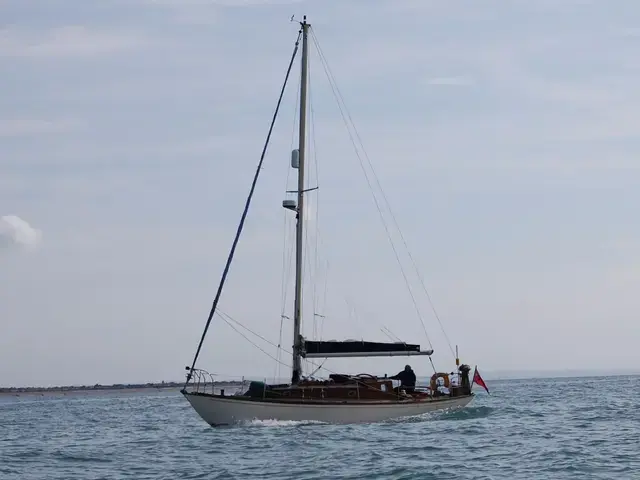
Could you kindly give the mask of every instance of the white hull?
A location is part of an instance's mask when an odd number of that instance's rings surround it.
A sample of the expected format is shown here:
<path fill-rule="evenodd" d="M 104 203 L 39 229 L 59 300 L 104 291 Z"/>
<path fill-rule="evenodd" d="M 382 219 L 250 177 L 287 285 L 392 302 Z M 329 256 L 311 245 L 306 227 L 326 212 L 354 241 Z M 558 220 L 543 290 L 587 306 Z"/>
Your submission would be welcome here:
<path fill-rule="evenodd" d="M 440 399 L 406 403 L 373 403 L 369 405 L 365 403 L 353 404 L 303 404 L 272 402 L 265 402 L 257 400 L 240 400 L 234 398 L 186 393 L 184 395 L 199 415 L 210 425 L 224 425 L 255 420 L 308 421 L 343 424 L 356 423 L 373 423 L 391 419 L 419 415 L 430 412 L 464 407 L 472 400 L 472 396 Z"/>

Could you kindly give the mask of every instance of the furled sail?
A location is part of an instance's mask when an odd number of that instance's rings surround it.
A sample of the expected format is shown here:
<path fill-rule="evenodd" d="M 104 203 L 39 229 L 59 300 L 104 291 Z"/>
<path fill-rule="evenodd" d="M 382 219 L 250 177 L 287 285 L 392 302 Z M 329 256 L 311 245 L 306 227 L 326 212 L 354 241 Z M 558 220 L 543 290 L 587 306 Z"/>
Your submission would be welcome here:
<path fill-rule="evenodd" d="M 326 358 L 331 357 L 386 356 L 419 355 L 431 355 L 434 350 L 421 351 L 419 344 L 409 344 L 401 342 L 376 342 L 355 340 L 335 341 L 315 341 L 305 340 L 303 344 L 303 356 L 307 358 Z"/>

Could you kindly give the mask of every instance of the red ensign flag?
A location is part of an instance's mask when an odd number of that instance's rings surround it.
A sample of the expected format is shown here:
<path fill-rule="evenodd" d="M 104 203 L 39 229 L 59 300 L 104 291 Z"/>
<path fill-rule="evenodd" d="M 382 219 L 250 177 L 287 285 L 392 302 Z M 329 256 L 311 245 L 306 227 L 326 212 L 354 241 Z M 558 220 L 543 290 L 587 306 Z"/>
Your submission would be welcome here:
<path fill-rule="evenodd" d="M 473 385 L 474 383 L 477 384 L 483 388 L 489 393 L 489 390 L 486 384 L 482 378 L 477 368 L 477 366 L 474 371 L 474 374 L 472 384 Z"/>

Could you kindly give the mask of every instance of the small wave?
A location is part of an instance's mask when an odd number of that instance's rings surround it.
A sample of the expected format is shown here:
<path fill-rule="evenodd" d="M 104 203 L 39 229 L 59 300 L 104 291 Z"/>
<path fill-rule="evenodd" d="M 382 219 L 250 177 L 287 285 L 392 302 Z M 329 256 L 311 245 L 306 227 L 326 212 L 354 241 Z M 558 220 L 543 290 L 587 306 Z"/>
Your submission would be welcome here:
<path fill-rule="evenodd" d="M 531 411 L 530 410 L 529 415 L 530 417 L 534 417 L 539 418 L 545 417 L 545 414 L 541 412 Z"/>
<path fill-rule="evenodd" d="M 446 446 L 437 445 L 429 444 L 421 444 L 414 445 L 399 445 L 392 447 L 389 451 L 396 454 L 406 456 L 418 453 L 431 452 L 437 452 L 447 450 Z"/>
<path fill-rule="evenodd" d="M 477 407 L 469 407 L 462 409 L 455 410 L 444 412 L 438 416 L 437 420 L 452 421 L 458 421 L 474 419 L 478 419 L 488 417 L 495 410 L 491 407 L 485 406 L 479 406 Z"/>
<path fill-rule="evenodd" d="M 147 425 L 143 424 L 138 427 L 139 428 L 145 432 L 149 432 L 158 431 L 162 430 L 162 426 L 161 426 L 157 424 L 149 424 Z"/>
<path fill-rule="evenodd" d="M 106 458 L 102 457 L 85 455 L 81 454 L 74 454 L 62 452 L 55 452 L 54 456 L 61 460 L 66 461 L 76 462 L 105 463 L 109 463 L 113 460 Z"/>
<path fill-rule="evenodd" d="M 18 475 L 20 472 L 16 469 L 5 467 L 0 467 L 0 474 L 13 475 Z"/>
<path fill-rule="evenodd" d="M 11 457 L 24 460 L 37 458 L 43 456 L 43 452 L 39 450 L 28 450 L 24 451 L 10 452 L 4 454 L 8 457 Z"/>

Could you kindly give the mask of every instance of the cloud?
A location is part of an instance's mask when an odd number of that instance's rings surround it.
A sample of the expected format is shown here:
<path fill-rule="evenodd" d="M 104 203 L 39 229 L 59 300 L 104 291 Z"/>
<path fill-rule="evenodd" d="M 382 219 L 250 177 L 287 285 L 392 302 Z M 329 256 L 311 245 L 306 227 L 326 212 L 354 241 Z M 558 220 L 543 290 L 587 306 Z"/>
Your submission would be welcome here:
<path fill-rule="evenodd" d="M 293 4 L 302 2 L 302 0 L 146 0 L 149 4 L 162 6 L 179 7 L 204 6 L 242 7 L 258 6 L 263 5 L 282 5 Z"/>
<path fill-rule="evenodd" d="M 78 121 L 67 119 L 49 120 L 30 118 L 16 118 L 14 119 L 0 119 L 0 137 L 15 137 L 67 133 L 75 130 L 80 125 Z"/>
<path fill-rule="evenodd" d="M 40 32 L 21 27 L 10 27 L 0 30 L 0 57 L 36 58 L 87 57 L 95 55 L 110 54 L 139 47 L 145 44 L 145 39 L 140 35 L 127 32 L 99 30 L 93 30 L 81 25 L 56 27 L 44 32 Z"/>
<path fill-rule="evenodd" d="M 15 215 L 5 215 L 0 218 L 0 248 L 20 247 L 30 249 L 35 248 L 41 243 L 42 234 L 40 230 L 34 228 L 26 221 Z"/>
<path fill-rule="evenodd" d="M 627 27 L 629 28 L 624 28 L 617 30 L 613 31 L 615 35 L 619 35 L 625 37 L 640 37 L 640 28 L 636 27 Z"/>
<path fill-rule="evenodd" d="M 452 76 L 450 77 L 436 77 L 428 79 L 427 82 L 428 85 L 449 86 L 465 86 L 472 85 L 473 81 L 469 78 L 462 76 Z"/>
<path fill-rule="evenodd" d="M 171 9 L 173 12 L 173 19 L 177 24 L 200 25 L 208 25 L 217 24 L 220 18 L 220 12 L 224 9 L 241 8 L 267 6 L 274 7 L 299 3 L 303 0 L 145 0 L 145 3 L 154 6 Z"/>

